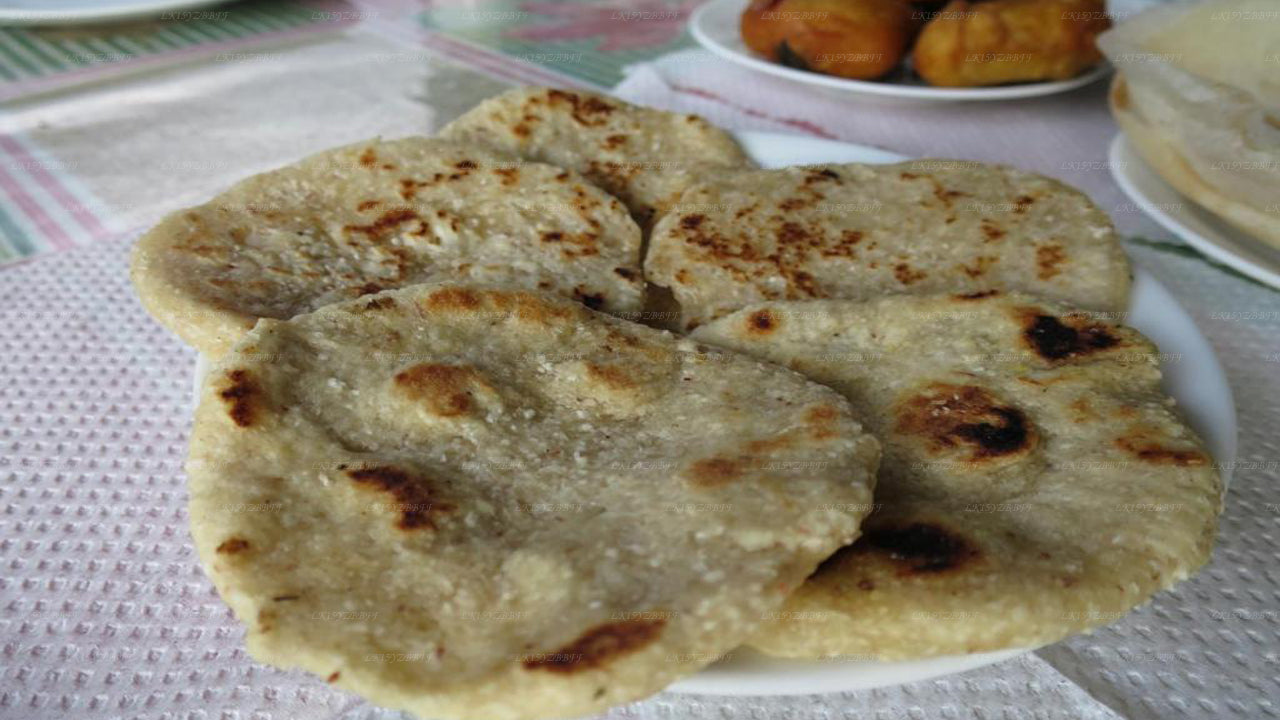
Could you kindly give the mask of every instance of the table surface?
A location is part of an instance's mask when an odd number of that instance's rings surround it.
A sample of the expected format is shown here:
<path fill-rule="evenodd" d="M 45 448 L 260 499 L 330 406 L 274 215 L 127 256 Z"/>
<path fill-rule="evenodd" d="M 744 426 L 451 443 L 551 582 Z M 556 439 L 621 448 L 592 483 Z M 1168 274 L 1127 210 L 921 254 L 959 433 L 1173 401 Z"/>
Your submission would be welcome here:
<path fill-rule="evenodd" d="M 695 1 L 569 2 L 562 0 L 325 3 L 257 0 L 218 9 L 220 15 L 99 28 L 0 33 L 0 164 L 0 618 L 0 718 L 395 718 L 310 676 L 256 665 L 243 651 L 241 631 L 199 569 L 188 537 L 183 473 L 194 353 L 145 316 L 127 281 L 127 252 L 137 234 L 166 212 L 201 201 L 235 180 L 323 148 L 370 137 L 426 133 L 514 82 L 591 85 L 655 106 L 698 112 L 724 127 L 801 133 L 874 145 L 912 156 L 951 156 L 1006 162 L 1062 178 L 1084 189 L 1117 220 L 1131 257 L 1169 287 L 1213 343 L 1227 371 L 1238 405 L 1242 441 L 1213 562 L 1200 574 L 1108 627 L 1006 663 L 947 678 L 861 693 L 783 698 L 723 698 L 667 694 L 608 713 L 619 718 L 785 717 L 790 718 L 1280 718 L 1280 497 L 1274 489 L 1280 472 L 1280 294 L 1212 264 L 1146 219 L 1109 179 L 1105 145 L 1114 134 L 1101 84 L 1060 97 L 1023 102 L 923 107 L 857 104 L 752 75 L 692 49 L 681 25 Z M 32 62 L 42 54 L 67 66 Z"/>

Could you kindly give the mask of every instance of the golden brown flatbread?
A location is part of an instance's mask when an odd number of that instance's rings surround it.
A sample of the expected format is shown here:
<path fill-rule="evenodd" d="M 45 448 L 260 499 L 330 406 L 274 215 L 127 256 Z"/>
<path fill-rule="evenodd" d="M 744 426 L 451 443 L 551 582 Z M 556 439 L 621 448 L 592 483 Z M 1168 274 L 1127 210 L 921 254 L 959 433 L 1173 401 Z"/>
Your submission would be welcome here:
<path fill-rule="evenodd" d="M 638 313 L 642 307 L 643 285 L 639 265 L 642 234 L 620 203 L 571 171 L 549 165 L 521 161 L 482 148 L 435 139 L 413 137 L 390 141 L 369 141 L 319 153 L 290 166 L 244 180 L 206 204 L 170 215 L 137 242 L 131 276 L 143 303 L 156 318 L 202 352 L 216 357 L 227 350 L 260 318 L 286 319 L 332 302 L 435 279 L 467 280 L 554 291 L 611 313 Z"/>
<path fill-rule="evenodd" d="M 440 136 L 485 145 L 535 161 L 551 163 L 575 170 L 623 201 L 644 229 L 676 202 L 684 190 L 692 184 L 734 170 L 755 167 L 731 135 L 698 117 L 638 106 L 595 93 L 538 87 L 517 88 L 484 102 L 446 126 Z"/>
<path fill-rule="evenodd" d="M 868 302 L 826 301 L 754 304 L 697 330 L 692 337 L 788 366 L 843 393 L 884 448 L 874 513 L 866 520 L 861 538 L 829 559 L 748 643 L 770 654 L 795 657 L 850 656 L 902 659 L 1044 645 L 1117 619 L 1164 588 L 1186 578 L 1209 559 L 1221 503 L 1221 481 L 1211 458 L 1161 388 L 1157 349 L 1138 332 L 1077 310 L 1024 295 L 990 292 L 959 296 L 894 296 Z"/>
<path fill-rule="evenodd" d="M 588 310 L 574 301 L 543 293 L 447 284 L 415 286 L 331 305 L 288 321 L 264 320 L 227 354 L 206 380 L 194 425 L 189 470 L 194 543 L 219 592 L 248 628 L 247 647 L 259 661 L 311 671 L 384 706 L 409 710 L 425 718 L 574 718 L 652 694 L 737 646 L 825 558 L 852 538 L 869 507 L 879 444 L 860 429 L 841 396 L 790 371 Z"/>
<path fill-rule="evenodd" d="M 653 230 L 645 261 L 646 280 L 669 289 L 682 308 L 686 329 L 708 322 L 745 305 L 766 300 L 841 299 L 864 300 L 888 294 L 1019 290 L 1097 310 L 1120 311 L 1127 307 L 1130 267 L 1108 217 L 1083 194 L 1053 179 L 1000 166 L 965 161 L 923 160 L 887 165 L 822 165 L 735 173 L 692 187 Z"/>

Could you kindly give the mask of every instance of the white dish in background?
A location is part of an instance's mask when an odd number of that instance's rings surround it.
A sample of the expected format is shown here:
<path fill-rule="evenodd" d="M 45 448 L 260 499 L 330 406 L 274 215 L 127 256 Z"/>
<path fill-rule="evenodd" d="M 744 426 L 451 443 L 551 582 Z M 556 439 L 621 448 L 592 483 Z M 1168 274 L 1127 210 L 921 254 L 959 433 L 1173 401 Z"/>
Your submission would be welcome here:
<path fill-rule="evenodd" d="M 896 662 L 855 661 L 851 660 L 805 661 L 769 657 L 740 647 L 725 659 L 667 688 L 670 692 L 723 695 L 792 695 L 863 690 L 924 680 L 966 671 L 1016 657 L 1032 650 L 1022 649 Z M 1229 469 L 1236 456 L 1237 428 L 1233 398 L 1222 368 L 1208 342 L 1170 293 L 1151 276 L 1138 268 L 1135 279 L 1128 323 L 1150 337 L 1165 355 L 1179 360 L 1164 364 L 1164 388 L 1175 399 L 1221 468 L 1225 484 L 1229 479 Z M 735 135 L 751 157 L 765 167 L 832 162 L 890 163 L 907 159 L 891 152 L 863 146 L 790 135 L 748 132 Z M 197 363 L 194 389 L 198 398 L 200 382 L 209 366 L 202 356 Z"/>
<path fill-rule="evenodd" d="M 0 25 L 59 25 L 72 23 L 79 24 L 128 20 L 155 16 L 167 12 L 187 11 L 197 8 L 226 3 L 228 0 L 0 0 Z"/>
<path fill-rule="evenodd" d="M 887 80 L 873 81 L 852 80 L 788 67 L 756 56 L 742 41 L 740 33 L 740 16 L 750 0 L 711 0 L 692 14 L 689 23 L 690 34 L 703 47 L 728 60 L 751 69 L 848 96 L 862 95 L 875 98 L 917 102 L 1006 100 L 1050 95 L 1068 91 L 1087 85 L 1107 75 L 1111 68 L 1105 62 L 1081 75 L 1067 80 L 966 88 L 947 88 L 931 86 L 907 70 L 897 70 Z"/>
<path fill-rule="evenodd" d="M 1137 153 L 1121 132 L 1112 141 L 1109 152 L 1109 163 L 1112 175 L 1125 194 L 1150 217 L 1198 251 L 1260 282 L 1280 288 L 1280 250 L 1252 237 L 1228 224 L 1180 193 L 1161 178 Z"/>

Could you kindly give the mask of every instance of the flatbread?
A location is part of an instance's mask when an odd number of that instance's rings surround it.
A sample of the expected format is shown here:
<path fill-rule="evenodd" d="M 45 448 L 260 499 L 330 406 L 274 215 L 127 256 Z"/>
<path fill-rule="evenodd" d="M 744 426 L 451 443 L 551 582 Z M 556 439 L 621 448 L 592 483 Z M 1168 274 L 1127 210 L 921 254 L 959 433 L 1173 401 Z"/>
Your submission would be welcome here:
<path fill-rule="evenodd" d="M 1280 33 L 1275 32 L 1276 4 L 1273 0 L 1206 0 L 1193 3 L 1169 3 L 1147 8 L 1098 37 L 1098 44 L 1117 70 L 1111 93 L 1112 114 L 1139 156 L 1172 187 L 1240 231 L 1280 249 L 1280 78 L 1273 61 L 1280 56 Z"/>
<path fill-rule="evenodd" d="M 246 179 L 204 205 L 170 215 L 137 243 L 131 274 L 141 300 L 154 317 L 204 353 L 220 356 L 260 318 L 285 319 L 338 300 L 434 279 L 458 279 L 552 290 L 613 313 L 637 313 L 642 308 L 643 284 L 639 268 L 641 233 L 619 202 L 571 171 L 548 165 L 526 162 L 464 144 L 418 137 L 389 141 L 372 140 L 320 153 L 288 167 Z"/>
<path fill-rule="evenodd" d="M 1209 559 L 1220 509 L 1221 481 L 1210 457 L 1161 389 L 1157 349 L 1137 331 L 1023 295 L 981 294 L 974 296 L 893 296 L 870 302 L 824 301 L 754 305 L 699 329 L 692 337 L 784 364 L 842 392 L 884 448 L 874 511 L 858 541 L 829 560 L 748 643 L 774 656 L 902 659 L 1043 645 L 1115 620 L 1159 591 L 1186 578 Z"/>
<path fill-rule="evenodd" d="M 1251 187 L 1256 191 L 1274 188 L 1280 180 L 1280 160 L 1270 161 L 1231 160 L 1226 162 L 1251 172 L 1253 178 L 1242 178 L 1231 184 L 1211 185 L 1184 152 L 1182 139 L 1144 118 L 1133 103 L 1124 75 L 1116 73 L 1109 97 L 1112 115 L 1139 156 L 1166 182 L 1181 194 L 1210 211 L 1224 221 L 1252 237 L 1280 248 L 1280 204 L 1263 205 L 1231 196 L 1232 186 L 1247 185 L 1252 179 L 1265 181 Z M 1264 175 L 1267 171 L 1276 176 L 1275 181 L 1266 181 Z M 1280 159 L 1280 142 L 1276 142 L 1276 157 Z M 1211 163 L 1207 168 L 1211 171 L 1215 168 Z M 1201 162 L 1200 169 L 1207 167 Z"/>
<path fill-rule="evenodd" d="M 507 719 L 580 716 L 651 694 L 735 647 L 826 557 L 852 538 L 869 508 L 879 444 L 863 432 L 841 396 L 790 371 L 595 312 L 550 294 L 449 285 L 421 285 L 336 304 L 288 321 L 263 320 L 208 376 L 195 419 L 189 467 L 194 544 L 218 591 L 248 627 L 248 651 L 261 662 L 306 669 L 380 704 L 428 717 Z"/>
<path fill-rule="evenodd" d="M 864 300 L 895 293 L 973 292 L 988 289 L 1019 290 L 1097 310 L 1120 311 L 1127 305 L 1130 269 L 1108 217 L 1083 194 L 1055 180 L 1001 166 L 959 161 L 924 160 L 890 165 L 822 165 L 738 173 L 691 188 L 653 230 L 645 262 L 646 279 L 671 290 L 682 309 L 685 327 L 692 328 L 756 301 L 825 298 Z"/>
<path fill-rule="evenodd" d="M 642 227 L 647 227 L 691 185 L 729 170 L 755 167 L 731 135 L 694 115 L 677 114 L 639 106 L 589 92 L 536 87 L 517 88 L 482 103 L 441 129 L 440 136 L 488 145 L 535 161 L 552 163 L 576 170 L 624 202 Z"/>

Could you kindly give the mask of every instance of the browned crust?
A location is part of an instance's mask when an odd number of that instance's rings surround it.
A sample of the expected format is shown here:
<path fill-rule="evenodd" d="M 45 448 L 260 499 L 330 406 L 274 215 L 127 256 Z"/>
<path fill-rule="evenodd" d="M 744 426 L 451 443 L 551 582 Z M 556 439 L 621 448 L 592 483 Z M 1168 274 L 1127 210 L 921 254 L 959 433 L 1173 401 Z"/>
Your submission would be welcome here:
<path fill-rule="evenodd" d="M 1048 314 L 1037 308 L 1027 307 L 1016 310 L 1024 327 L 1023 338 L 1027 346 L 1042 359 L 1052 362 L 1070 361 L 1120 346 L 1122 342 L 1112 327 L 1104 323 L 1091 321 L 1085 317 L 1076 315 L 1061 318 Z"/>
<path fill-rule="evenodd" d="M 771 333 L 777 330 L 780 326 L 780 320 L 769 308 L 763 308 L 752 313 L 747 317 L 746 324 L 748 334 L 762 335 Z"/>
<path fill-rule="evenodd" d="M 717 456 L 696 461 L 689 467 L 689 479 L 696 486 L 706 488 L 722 487 L 740 478 L 744 473 L 742 460 Z"/>
<path fill-rule="evenodd" d="M 404 530 L 436 529 L 436 517 L 449 514 L 457 509 L 453 503 L 439 501 L 439 492 L 427 478 L 392 466 L 371 466 L 356 468 L 341 466 L 342 470 L 359 486 L 387 493 L 396 501 L 394 508 L 398 512 L 397 528 Z"/>
<path fill-rule="evenodd" d="M 251 549 L 251 543 L 247 540 L 237 537 L 232 537 L 223 541 L 216 549 L 216 553 L 231 555 L 238 554 Z"/>
<path fill-rule="evenodd" d="M 896 413 L 895 432 L 922 439 L 933 453 L 953 451 L 962 447 L 967 451 L 966 461 L 974 463 L 1028 452 L 1036 445 L 1038 435 L 1022 410 L 1000 400 L 990 391 L 979 386 L 932 383 L 899 404 Z"/>
<path fill-rule="evenodd" d="M 479 372 L 474 367 L 431 363 L 413 365 L 397 373 L 394 377 L 394 383 L 406 395 L 412 399 L 424 402 L 432 413 L 441 417 L 453 417 L 465 414 L 472 408 L 472 388 L 485 382 Z"/>
<path fill-rule="evenodd" d="M 228 372 L 226 378 L 229 384 L 217 394 L 227 406 L 229 418 L 239 427 L 247 428 L 254 424 L 260 411 L 262 390 L 256 379 L 246 370 L 236 369 Z"/>
<path fill-rule="evenodd" d="M 637 651 L 657 640 L 665 625 L 665 619 L 640 619 L 606 623 L 589 629 L 572 642 L 550 653 L 523 660 L 523 666 L 529 670 L 543 670 L 563 674 L 570 674 L 602 667 L 617 658 Z"/>
<path fill-rule="evenodd" d="M 879 554 L 891 560 L 897 567 L 897 575 L 902 576 L 934 575 L 957 570 L 976 561 L 982 555 L 975 545 L 954 530 L 933 522 L 913 522 L 908 524 L 884 526 L 869 531 L 854 545 L 854 552 Z"/>
<path fill-rule="evenodd" d="M 1115 440 L 1115 446 L 1145 462 L 1153 464 L 1183 467 L 1199 467 L 1209 464 L 1209 458 L 1198 449 L 1181 449 L 1167 447 L 1158 441 L 1160 434 L 1138 427 Z"/>

